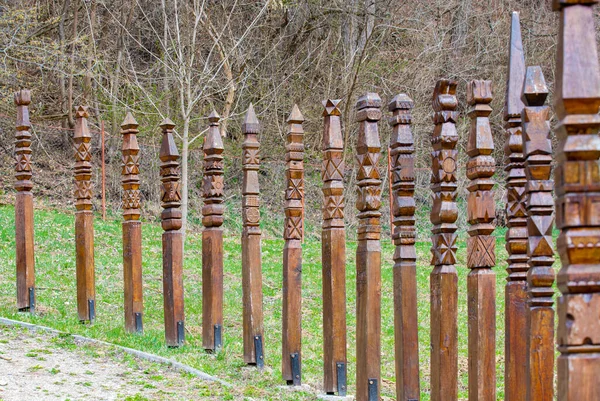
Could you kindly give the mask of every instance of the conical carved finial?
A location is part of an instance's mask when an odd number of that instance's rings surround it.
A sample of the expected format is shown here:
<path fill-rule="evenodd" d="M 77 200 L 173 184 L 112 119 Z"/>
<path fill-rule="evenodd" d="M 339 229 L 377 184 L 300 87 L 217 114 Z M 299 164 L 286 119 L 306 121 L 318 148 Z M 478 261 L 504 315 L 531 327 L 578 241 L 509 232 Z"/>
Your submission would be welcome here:
<path fill-rule="evenodd" d="M 220 117 L 218 113 L 213 108 L 213 110 L 209 116 L 208 119 L 211 124 L 211 125 L 218 124 L 219 120 L 220 122 Z"/>
<path fill-rule="evenodd" d="M 138 124 L 131 113 L 127 113 L 126 117 L 121 125 L 121 134 L 123 135 L 122 154 L 122 181 L 123 193 L 122 197 L 123 207 L 123 216 L 125 220 L 139 220 L 140 214 L 140 193 L 139 188 L 140 184 L 139 173 L 139 154 L 140 148 L 137 140 L 138 128 Z"/>
<path fill-rule="evenodd" d="M 209 154 L 222 153 L 224 148 L 220 132 L 218 128 L 219 126 L 220 116 L 213 110 L 208 118 L 210 126 L 208 130 L 203 148 L 205 154 Z M 218 149 L 221 152 L 217 152 Z"/>
<path fill-rule="evenodd" d="M 523 94 L 522 99 L 529 106 L 543 106 L 548 95 L 548 88 L 546 84 L 542 70 L 540 66 L 527 67 L 525 82 L 524 80 Z"/>
<path fill-rule="evenodd" d="M 174 140 L 173 134 L 173 130 L 176 125 L 169 119 L 166 117 L 160 125 L 161 130 L 162 128 L 163 137 L 159 154 L 161 160 L 177 160 L 179 156 L 178 150 Z"/>
<path fill-rule="evenodd" d="M 288 123 L 293 123 L 300 124 L 304 122 L 305 121 L 303 116 L 298 107 L 295 103 L 290 114 L 287 120 Z"/>
<path fill-rule="evenodd" d="M 130 112 L 128 112 L 126 116 L 121 125 L 121 128 L 124 129 L 136 128 L 140 125 L 138 123 Z"/>
<path fill-rule="evenodd" d="M 323 115 L 324 117 L 324 126 L 322 146 L 323 150 L 333 148 L 343 150 L 343 137 L 341 129 L 341 113 L 339 107 L 341 100 L 339 99 L 336 100 L 328 99 L 322 102 L 324 109 Z"/>
<path fill-rule="evenodd" d="M 169 231 L 179 230 L 182 226 L 182 215 L 179 208 L 181 204 L 181 198 L 179 178 L 179 154 L 174 140 L 173 133 L 174 123 L 167 118 L 160 125 L 163 136 L 159 155 L 161 162 L 161 179 L 162 183 L 161 200 L 163 211 L 161 215 L 162 219 L 162 230 Z"/>
<path fill-rule="evenodd" d="M 204 157 L 204 165 L 203 188 L 204 206 L 202 209 L 203 218 L 202 222 L 205 227 L 220 227 L 223 222 L 223 215 L 224 209 L 222 205 L 224 192 L 223 165 L 223 154 L 224 148 L 219 129 L 219 122 L 220 118 L 214 110 L 208 118 L 210 124 L 203 147 Z"/>
<path fill-rule="evenodd" d="M 521 36 L 521 31 L 519 13 L 514 10 L 512 14 L 509 53 L 508 75 L 507 90 L 505 99 L 504 116 L 504 120 L 511 118 L 519 117 L 524 106 L 521 97 L 526 68 L 525 63 L 523 46 Z"/>
<path fill-rule="evenodd" d="M 250 104 L 242 127 L 242 131 L 246 134 L 256 134 L 260 132 L 260 124 L 256 116 L 253 105 Z"/>

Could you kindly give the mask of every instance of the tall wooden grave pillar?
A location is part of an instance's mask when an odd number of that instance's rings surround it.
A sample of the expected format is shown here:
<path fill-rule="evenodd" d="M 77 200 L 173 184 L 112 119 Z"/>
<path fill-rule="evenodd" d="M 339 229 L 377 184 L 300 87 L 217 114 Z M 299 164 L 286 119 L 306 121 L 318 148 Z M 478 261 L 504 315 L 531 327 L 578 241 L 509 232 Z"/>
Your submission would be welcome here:
<path fill-rule="evenodd" d="M 345 280 L 346 276 L 345 238 L 343 181 L 344 173 L 343 150 L 343 140 L 339 104 L 342 101 L 329 99 L 322 102 L 324 107 L 324 122 L 322 146 L 323 158 L 322 178 L 323 182 L 323 192 L 322 259 L 323 303 L 323 328 L 324 390 L 328 395 L 336 393 L 340 396 L 345 396 L 347 392 L 346 292 Z"/>
<path fill-rule="evenodd" d="M 34 227 L 32 171 L 31 158 L 32 153 L 31 146 L 31 135 L 30 131 L 31 125 L 29 118 L 29 105 L 31 101 L 30 91 L 24 89 L 14 93 L 14 101 L 17 108 L 15 155 L 15 172 L 16 182 L 14 186 L 17 191 L 15 202 L 15 228 L 17 295 L 17 307 L 19 311 L 28 311 L 33 313 L 35 309 L 35 288 Z"/>
<path fill-rule="evenodd" d="M 121 134 L 123 135 L 122 156 L 123 217 L 125 221 L 122 223 L 123 241 L 124 307 L 125 315 L 125 330 L 130 333 L 143 331 L 143 298 L 142 275 L 142 250 L 140 212 L 139 146 L 137 141 L 138 125 L 132 114 L 128 112 L 121 126 Z"/>
<path fill-rule="evenodd" d="M 504 146 L 507 196 L 506 207 L 506 216 L 508 229 L 506 233 L 506 249 L 508 253 L 508 274 L 505 292 L 505 391 L 506 401 L 525 401 L 527 382 L 527 356 L 525 351 L 527 343 L 527 284 L 526 279 L 528 267 L 527 244 L 527 224 L 524 191 L 526 182 L 524 167 L 521 115 L 524 105 L 521 99 L 525 72 L 525 63 L 518 12 L 513 12 L 510 39 L 508 76 L 504 114 L 506 137 Z"/>
<path fill-rule="evenodd" d="M 163 287 L 164 309 L 165 336 L 167 347 L 178 347 L 184 344 L 185 340 L 184 313 L 184 296 L 182 272 L 183 268 L 183 235 L 180 230 L 182 226 L 181 199 L 179 169 L 179 154 L 173 136 L 174 123 L 167 118 L 161 123 L 162 135 L 162 141 L 160 151 L 161 169 L 160 173 L 162 182 L 161 203 L 163 210 L 161 215 L 163 232 L 162 239 L 163 263 Z"/>
<path fill-rule="evenodd" d="M 356 254 L 356 279 L 357 305 L 356 344 L 357 348 L 356 361 L 357 365 L 356 394 L 357 401 L 376 401 L 380 400 L 381 382 L 381 248 L 380 240 L 381 230 L 380 213 L 381 201 L 381 179 L 378 167 L 381 147 L 378 129 L 378 122 L 381 118 L 381 98 L 375 93 L 368 93 L 358 99 L 356 106 L 359 125 L 356 153 L 358 167 L 357 178 L 357 195 L 356 206 L 358 210 L 358 242 Z"/>
<path fill-rule="evenodd" d="M 219 115 L 213 110 L 209 117 L 209 129 L 204 144 L 204 165 L 203 188 L 204 205 L 202 209 L 202 223 L 205 228 L 202 234 L 202 272 L 203 316 L 202 322 L 203 332 L 203 348 L 210 351 L 216 351 L 222 347 L 223 343 L 223 228 L 222 230 L 224 207 L 223 203 L 224 189 L 224 170 L 223 155 L 224 147 L 219 128 Z"/>
<path fill-rule="evenodd" d="M 75 216 L 76 261 L 77 294 L 78 316 L 80 321 L 91 323 L 95 318 L 96 311 L 95 298 L 94 243 L 94 234 L 92 204 L 92 189 L 91 176 L 92 172 L 91 157 L 91 136 L 88 126 L 88 115 L 87 106 L 78 106 L 75 111 L 76 125 L 73 139 L 75 144 L 75 166 L 74 170 L 75 182 L 76 211 Z"/>
<path fill-rule="evenodd" d="M 554 291 L 552 287 L 555 275 L 552 266 L 554 259 L 552 231 L 554 221 L 552 192 L 554 184 L 551 179 L 552 147 L 550 138 L 549 107 L 544 105 L 548 92 L 542 72 L 541 67 L 528 67 L 523 90 L 523 98 L 526 104 L 522 113 L 523 135 L 523 148 L 525 159 L 525 171 L 527 179 L 526 191 L 527 225 L 528 237 L 527 248 L 530 266 L 527 277 L 529 301 L 528 328 L 529 337 L 528 348 L 528 370 L 527 400 L 536 401 L 553 401 L 554 363 L 554 320 L 553 299 Z"/>
<path fill-rule="evenodd" d="M 553 0 L 554 9 L 560 13 L 560 20 L 555 92 L 555 110 L 559 121 L 556 130 L 558 140 L 556 178 L 556 204 L 557 226 L 561 231 L 557 243 L 562 265 L 558 274 L 557 283 L 562 295 L 559 299 L 557 308 L 558 320 L 558 349 L 561 354 L 558 359 L 558 401 L 600 400 L 600 173 L 599 169 L 600 143 L 598 136 L 600 121 L 598 110 L 600 106 L 600 70 L 597 51 L 594 6 L 599 0 Z"/>
<path fill-rule="evenodd" d="M 304 132 L 302 126 L 304 119 L 298 107 L 295 104 L 288 119 L 288 129 L 286 151 L 286 174 L 287 186 L 285 194 L 285 222 L 284 235 L 285 243 L 283 257 L 283 282 L 282 345 L 282 375 L 288 384 L 301 385 L 301 310 L 302 298 L 301 289 L 302 267 L 303 209 L 304 191 L 304 147 L 303 140 Z"/>
<path fill-rule="evenodd" d="M 248 364 L 253 364 L 260 368 L 264 368 L 263 299 L 262 289 L 261 240 L 259 202 L 259 184 L 258 175 L 260 159 L 258 136 L 260 132 L 260 124 L 256 116 L 252 103 L 247 112 L 242 128 L 245 138 L 242 145 L 243 151 L 243 177 L 242 200 L 243 225 L 242 242 L 242 274 L 243 296 L 243 327 L 244 361 Z"/>
<path fill-rule="evenodd" d="M 434 122 L 435 126 L 432 137 L 432 170 L 431 187 L 433 194 L 433 204 L 430 218 L 433 225 L 432 232 L 432 264 L 434 268 L 430 276 L 431 306 L 431 401 L 452 401 L 458 399 L 458 339 L 457 316 L 458 280 L 455 266 L 457 245 L 456 224 L 458 209 L 456 204 L 457 188 L 456 166 L 458 153 L 456 146 L 459 139 L 455 124 L 458 116 L 456 92 L 457 82 L 453 80 L 443 79 L 437 82 L 433 96 Z"/>
<path fill-rule="evenodd" d="M 471 121 L 467 149 L 469 160 L 467 166 L 467 177 L 470 181 L 468 187 L 469 193 L 467 207 L 469 228 L 467 246 L 467 267 L 471 270 L 468 276 L 468 299 L 469 325 L 468 334 L 469 358 L 468 363 L 469 401 L 496 401 L 496 301 L 496 277 L 492 269 L 495 265 L 495 241 L 494 231 L 495 207 L 492 177 L 495 171 L 495 161 L 492 155 L 494 144 L 489 119 L 492 109 L 490 105 L 492 98 L 492 82 L 487 80 L 475 80 L 468 83 L 467 100 L 471 107 L 469 114 Z"/>
<path fill-rule="evenodd" d="M 399 94 L 392 99 L 388 106 L 393 115 L 389 120 L 393 130 L 390 140 L 392 177 L 393 221 L 394 228 L 393 239 L 395 245 L 394 262 L 394 314 L 396 386 L 397 401 L 420 400 L 418 344 L 417 283 L 416 279 L 415 214 L 414 138 L 411 130 L 413 101 L 405 94 Z"/>

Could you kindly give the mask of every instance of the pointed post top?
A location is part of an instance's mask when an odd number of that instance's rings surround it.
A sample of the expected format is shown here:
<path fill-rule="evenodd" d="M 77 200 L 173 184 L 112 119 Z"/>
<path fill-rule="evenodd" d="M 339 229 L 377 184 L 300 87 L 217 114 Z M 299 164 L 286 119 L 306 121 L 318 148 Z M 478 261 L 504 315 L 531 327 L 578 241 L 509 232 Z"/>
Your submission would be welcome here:
<path fill-rule="evenodd" d="M 128 112 L 126 116 L 121 125 L 121 128 L 124 130 L 134 129 L 138 127 L 139 125 L 138 123 L 130 112 Z"/>
<path fill-rule="evenodd" d="M 357 111 L 366 108 L 380 108 L 382 104 L 380 96 L 376 93 L 369 92 L 359 98 L 356 104 Z"/>
<path fill-rule="evenodd" d="M 76 114 L 75 115 L 76 118 L 87 118 L 89 117 L 88 106 L 87 106 L 79 105 L 81 106 L 76 106 L 75 109 Z"/>
<path fill-rule="evenodd" d="M 26 106 L 30 104 L 31 102 L 31 98 L 30 91 L 26 89 L 21 89 L 21 90 L 14 93 L 14 101 L 17 106 Z"/>
<path fill-rule="evenodd" d="M 247 111 L 244 122 L 242 126 L 242 130 L 244 134 L 258 134 L 260 131 L 260 124 L 256 116 L 253 106 L 251 102 Z"/>
<path fill-rule="evenodd" d="M 305 121 L 303 116 L 300 110 L 297 105 L 295 103 L 290 114 L 287 120 L 288 123 L 293 123 L 300 124 L 304 122 Z"/>
<path fill-rule="evenodd" d="M 204 141 L 203 149 L 206 154 L 213 153 L 212 150 L 223 150 L 224 148 L 220 132 L 218 128 L 219 124 L 220 116 L 213 110 L 208 119 L 210 125 Z"/>
<path fill-rule="evenodd" d="M 213 108 L 213 110 L 209 116 L 208 117 L 208 118 L 210 125 L 218 125 L 218 124 L 220 120 L 220 116 Z"/>
<path fill-rule="evenodd" d="M 504 120 L 506 121 L 511 118 L 516 118 L 520 117 L 521 112 L 524 106 L 521 97 L 525 75 L 525 62 L 523 46 L 522 42 L 519 12 L 513 11 L 512 15 L 509 50 L 509 56 L 507 80 L 507 85 L 504 110 Z"/>
<path fill-rule="evenodd" d="M 175 125 L 169 118 L 165 118 L 160 124 L 159 126 L 163 131 L 164 134 L 165 132 L 166 131 L 170 131 L 174 129 Z"/>
<path fill-rule="evenodd" d="M 323 113 L 323 117 L 330 116 L 340 116 L 341 112 L 338 106 L 340 105 L 341 99 L 329 99 L 322 101 L 322 103 L 325 109 Z"/>
<path fill-rule="evenodd" d="M 169 119 L 166 117 L 160 125 L 163 134 L 159 156 L 162 161 L 172 160 L 176 160 L 179 156 L 178 150 L 173 137 L 172 131 L 175 126 L 175 124 Z"/>
<path fill-rule="evenodd" d="M 436 82 L 435 89 L 433 95 L 433 107 L 434 111 L 455 110 L 458 105 L 458 101 L 456 97 L 456 90 L 458 82 L 452 79 L 441 79 Z"/>
<path fill-rule="evenodd" d="M 414 101 L 406 94 L 402 93 L 397 95 L 388 103 L 388 111 L 392 112 L 398 109 L 409 110 L 414 108 Z"/>
<path fill-rule="evenodd" d="M 522 97 L 523 101 L 529 106 L 535 107 L 536 106 L 543 106 L 548 95 L 548 90 L 542 70 L 540 66 L 531 66 L 527 68 Z"/>

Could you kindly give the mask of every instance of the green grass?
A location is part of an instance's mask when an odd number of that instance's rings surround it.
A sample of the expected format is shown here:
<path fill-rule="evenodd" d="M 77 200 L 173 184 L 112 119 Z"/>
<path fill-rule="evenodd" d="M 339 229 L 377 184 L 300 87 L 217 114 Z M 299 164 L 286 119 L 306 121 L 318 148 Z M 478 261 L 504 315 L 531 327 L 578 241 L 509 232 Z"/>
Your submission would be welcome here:
<path fill-rule="evenodd" d="M 162 290 L 161 228 L 157 222 L 143 222 L 144 335 L 127 335 L 123 328 L 123 304 L 121 222 L 118 217 L 104 222 L 98 217 L 95 222 L 95 251 L 97 306 L 97 319 L 94 325 L 81 325 L 77 319 L 73 214 L 50 210 L 36 210 L 35 219 L 37 315 L 16 312 L 15 280 L 14 207 L 5 205 L 0 207 L 0 316 L 31 322 L 172 358 L 233 383 L 234 389 L 207 387 L 207 395 L 225 399 L 234 399 L 313 400 L 322 383 L 321 243 L 312 237 L 305 241 L 303 252 L 303 382 L 314 388 L 314 392 L 292 392 L 281 390 L 281 351 L 282 253 L 284 242 L 278 239 L 264 239 L 262 247 L 266 370 L 262 372 L 246 366 L 242 358 L 242 315 L 241 250 L 239 235 L 227 235 L 224 242 L 225 297 L 224 302 L 224 350 L 216 355 L 205 353 L 201 343 L 201 227 L 193 226 L 186 240 L 184 272 L 186 326 L 186 345 L 179 349 L 169 349 L 164 344 Z M 392 264 L 393 246 L 388 239 L 383 239 L 382 267 L 382 396 L 395 398 L 394 381 Z M 418 264 L 418 310 L 422 400 L 429 400 L 429 291 L 430 255 L 428 242 L 418 242 L 417 246 Z M 457 268 L 459 272 L 459 397 L 467 399 L 467 356 L 466 233 L 462 232 L 460 237 Z M 504 302 L 505 266 L 504 233 L 497 231 L 497 237 L 497 338 L 497 369 L 498 399 L 503 399 Z M 356 242 L 349 241 L 347 245 L 347 304 L 349 376 L 349 393 L 354 394 L 355 368 L 355 258 Z M 68 338 L 57 337 L 57 344 L 66 348 L 75 346 Z M 266 213 L 262 215 L 265 225 L 271 224 Z"/>

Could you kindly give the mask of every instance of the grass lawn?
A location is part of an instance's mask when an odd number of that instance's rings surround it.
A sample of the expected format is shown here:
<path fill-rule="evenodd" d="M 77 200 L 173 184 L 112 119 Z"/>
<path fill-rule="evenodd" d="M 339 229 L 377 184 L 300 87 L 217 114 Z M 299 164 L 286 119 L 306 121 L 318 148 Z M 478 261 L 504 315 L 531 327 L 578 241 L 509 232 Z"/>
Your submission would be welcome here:
<path fill-rule="evenodd" d="M 116 216 L 104 222 L 98 217 L 95 222 L 95 247 L 97 320 L 92 326 L 80 324 L 77 319 L 73 212 L 37 209 L 35 215 L 37 315 L 16 312 L 14 225 L 14 207 L 0 204 L 0 316 L 31 322 L 172 358 L 233 383 L 233 388 L 222 388 L 212 397 L 219 399 L 312 400 L 320 390 L 322 383 L 321 244 L 315 236 L 306 239 L 303 251 L 303 335 L 302 362 L 303 383 L 311 387 L 313 391 L 289 392 L 278 387 L 285 384 L 281 379 L 282 252 L 284 242 L 280 239 L 264 239 L 262 244 L 265 342 L 266 369 L 261 372 L 244 364 L 242 357 L 242 300 L 240 235 L 231 229 L 224 240 L 225 281 L 224 318 L 224 350 L 216 355 L 205 353 L 201 341 L 201 228 L 193 226 L 186 242 L 184 273 L 186 325 L 186 345 L 179 349 L 170 349 L 164 346 L 162 288 L 161 227 L 157 222 L 143 222 L 144 335 L 125 334 L 123 326 L 122 244 L 120 217 Z M 392 273 L 393 244 L 384 238 L 382 264 L 382 397 L 395 398 Z M 417 246 L 418 268 L 419 348 L 420 352 L 422 400 L 429 400 L 429 291 L 430 255 L 428 242 L 418 242 Z M 461 232 L 458 252 L 459 290 L 459 397 L 467 400 L 467 354 L 466 233 Z M 504 305 L 505 264 L 504 232 L 497 232 L 497 327 L 497 369 L 498 399 L 503 399 Z M 355 392 L 355 258 L 356 242 L 349 241 L 347 245 L 347 304 L 349 377 L 349 395 Z M 265 212 L 262 219 L 269 225 L 268 216 Z M 320 231 L 319 227 L 309 226 L 307 229 Z"/>

